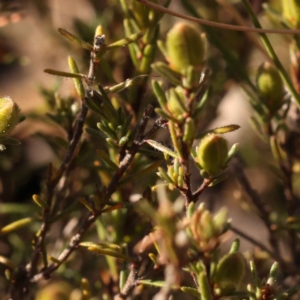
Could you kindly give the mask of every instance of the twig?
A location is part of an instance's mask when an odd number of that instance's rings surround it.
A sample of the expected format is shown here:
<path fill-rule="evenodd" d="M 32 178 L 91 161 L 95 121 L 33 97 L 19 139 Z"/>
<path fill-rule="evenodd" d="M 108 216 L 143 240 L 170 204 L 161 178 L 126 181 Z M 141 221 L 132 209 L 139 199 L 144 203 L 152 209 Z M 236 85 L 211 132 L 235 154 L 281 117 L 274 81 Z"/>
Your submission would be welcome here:
<path fill-rule="evenodd" d="M 130 272 L 127 278 L 126 282 L 124 286 L 120 292 L 114 299 L 114 300 L 118 300 L 125 299 L 129 296 L 133 289 L 138 285 L 138 280 L 137 282 L 138 276 L 138 272 L 140 267 L 140 263 L 141 262 L 137 261 L 133 263 L 132 263 L 130 268 Z"/>
<path fill-rule="evenodd" d="M 145 5 L 154 9 L 155 10 L 171 15 L 177 17 L 190 21 L 209 26 L 219 28 L 236 31 L 250 32 L 263 33 L 289 34 L 295 34 L 299 35 L 300 34 L 300 30 L 270 29 L 255 28 L 244 26 L 240 26 L 221 23 L 216 22 L 202 19 L 189 16 L 182 14 L 176 12 L 159 5 L 158 5 L 146 0 L 135 0 Z"/>
<path fill-rule="evenodd" d="M 265 207 L 265 205 L 258 194 L 252 187 L 249 182 L 240 163 L 237 158 L 235 158 L 232 165 L 234 169 L 236 176 L 237 179 L 243 188 L 250 198 L 251 200 L 258 210 L 260 214 L 260 216 L 262 220 L 265 224 L 270 234 L 270 235 L 269 239 L 272 246 L 276 252 L 278 257 L 280 257 L 280 252 L 277 238 L 274 236 L 274 232 L 272 229 L 272 224 L 269 219 L 269 214 Z M 279 262 L 283 263 L 283 259 L 282 261 L 281 257 Z"/>
<path fill-rule="evenodd" d="M 276 253 L 269 249 L 263 244 L 255 239 L 251 237 L 247 234 L 241 231 L 235 227 L 231 225 L 230 228 L 230 230 L 238 235 L 252 243 L 254 245 L 255 245 L 260 248 L 264 251 L 268 253 L 274 260 L 278 261 L 282 260 L 281 259 Z"/>
<path fill-rule="evenodd" d="M 22 299 L 24 294 L 27 290 L 28 283 L 32 277 L 36 272 L 37 267 L 40 255 L 43 253 L 44 241 L 47 233 L 51 225 L 49 221 L 51 214 L 51 206 L 55 188 L 63 174 L 69 165 L 74 155 L 76 149 L 80 140 L 83 130 L 84 123 L 88 110 L 84 100 L 82 101 L 82 105 L 80 113 L 75 125 L 73 136 L 68 148 L 66 154 L 60 167 L 53 176 L 49 171 L 49 176 L 47 184 L 47 188 L 46 201 L 47 206 L 44 210 L 43 215 L 43 222 L 41 226 L 37 240 L 35 244 L 35 248 L 30 261 L 26 266 L 26 276 L 20 276 L 20 272 L 25 272 L 20 268 L 17 272 L 10 288 L 10 293 L 11 297 L 15 300 Z"/>
<path fill-rule="evenodd" d="M 193 202 L 196 202 L 199 197 L 202 193 L 209 185 L 212 181 L 212 179 L 204 179 L 200 187 L 193 193 L 192 198 Z"/>
<path fill-rule="evenodd" d="M 70 242 L 67 248 L 61 253 L 57 259 L 57 262 L 51 264 L 51 265 L 41 272 L 32 277 L 31 282 L 37 282 L 42 279 L 48 279 L 51 273 L 52 273 L 60 267 L 62 263 L 64 263 L 72 253 L 78 246 L 83 236 L 90 227 L 95 221 L 97 219 L 98 215 L 94 214 L 95 215 L 89 215 L 89 217 L 88 217 L 80 228 L 77 234 L 76 234 L 72 237 Z"/>
<path fill-rule="evenodd" d="M 108 201 L 113 193 L 114 193 L 118 186 L 119 181 L 133 159 L 139 148 L 143 142 L 143 134 L 145 129 L 147 125 L 148 120 L 154 108 L 150 105 L 146 108 L 143 117 L 138 126 L 137 134 L 132 146 L 128 151 L 128 152 L 119 164 L 119 169 L 114 175 L 107 189 L 106 197 Z M 88 216 L 88 217 L 80 228 L 77 234 L 72 237 L 68 247 L 60 254 L 58 258 L 58 262 L 53 263 L 41 272 L 32 277 L 31 282 L 37 282 L 44 278 L 49 278 L 50 274 L 57 270 L 62 263 L 64 263 L 71 254 L 78 246 L 83 236 L 90 227 L 96 220 L 101 213 L 95 213 Z"/>

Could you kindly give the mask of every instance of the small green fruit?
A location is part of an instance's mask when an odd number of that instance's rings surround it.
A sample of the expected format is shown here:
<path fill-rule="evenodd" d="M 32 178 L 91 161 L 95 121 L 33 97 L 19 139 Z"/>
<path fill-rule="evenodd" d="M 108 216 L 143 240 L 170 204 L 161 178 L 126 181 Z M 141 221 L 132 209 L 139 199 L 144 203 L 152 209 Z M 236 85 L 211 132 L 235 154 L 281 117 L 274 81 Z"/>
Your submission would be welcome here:
<path fill-rule="evenodd" d="M 271 112 L 275 112 L 279 109 L 283 102 L 284 96 L 284 86 L 281 78 L 276 68 L 272 66 L 269 62 L 265 62 L 259 67 L 257 76 L 256 81 L 258 90 L 261 96 L 261 98 L 264 103 Z"/>
<path fill-rule="evenodd" d="M 19 116 L 20 110 L 17 104 L 15 102 L 14 103 L 10 97 L 2 97 L 4 98 L 0 98 L 0 137 L 2 137 L 6 136 L 11 132 L 18 122 L 19 120 Z"/>
<path fill-rule="evenodd" d="M 242 254 L 237 252 L 238 253 L 231 253 L 224 256 L 219 262 L 217 266 L 215 278 L 215 293 L 220 296 L 224 296 L 229 295 L 235 291 L 237 287 L 244 275 L 245 269 L 245 260 Z"/>
<path fill-rule="evenodd" d="M 200 67 L 203 62 L 205 54 L 205 44 L 204 39 L 199 33 L 197 29 L 187 23 L 179 22 L 168 32 L 166 42 L 166 50 L 168 55 L 167 59 L 172 69 L 179 72 L 183 72 L 189 66 Z"/>
<path fill-rule="evenodd" d="M 220 136 L 213 134 L 209 134 L 204 137 L 200 142 L 197 151 L 197 156 L 198 162 L 201 166 L 205 172 L 206 172 L 211 176 L 217 175 L 225 165 L 227 160 L 228 150 L 228 145 L 227 140 Z"/>

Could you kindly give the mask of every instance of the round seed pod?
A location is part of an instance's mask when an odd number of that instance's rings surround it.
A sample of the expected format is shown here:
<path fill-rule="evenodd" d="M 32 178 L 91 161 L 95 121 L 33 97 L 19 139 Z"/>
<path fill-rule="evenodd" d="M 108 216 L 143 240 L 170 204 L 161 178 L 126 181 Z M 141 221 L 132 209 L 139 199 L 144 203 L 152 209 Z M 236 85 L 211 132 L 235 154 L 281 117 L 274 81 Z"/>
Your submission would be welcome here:
<path fill-rule="evenodd" d="M 183 72 L 187 67 L 191 65 L 195 67 L 199 67 L 203 63 L 205 52 L 205 43 L 203 39 L 197 29 L 190 25 L 183 22 L 178 23 L 168 32 L 166 41 L 167 59 L 172 69 L 179 72 Z"/>
<path fill-rule="evenodd" d="M 209 174 L 210 176 L 214 176 L 218 174 L 224 166 L 227 160 L 228 150 L 228 144 L 226 139 L 221 136 L 213 134 L 209 134 L 202 138 L 197 149 L 197 156 L 198 162 L 201 166 L 203 170 Z"/>
<path fill-rule="evenodd" d="M 271 113 L 276 112 L 281 106 L 283 102 L 284 96 L 284 87 L 283 82 L 276 68 L 269 63 L 270 62 L 265 62 L 259 67 L 256 80 L 258 90 L 260 94 L 262 100 Z"/>
<path fill-rule="evenodd" d="M 17 104 L 9 97 L 4 97 L 0 98 L 0 137 L 3 137 L 8 135 L 13 129 L 16 125 L 18 123 L 19 119 L 20 110 Z"/>

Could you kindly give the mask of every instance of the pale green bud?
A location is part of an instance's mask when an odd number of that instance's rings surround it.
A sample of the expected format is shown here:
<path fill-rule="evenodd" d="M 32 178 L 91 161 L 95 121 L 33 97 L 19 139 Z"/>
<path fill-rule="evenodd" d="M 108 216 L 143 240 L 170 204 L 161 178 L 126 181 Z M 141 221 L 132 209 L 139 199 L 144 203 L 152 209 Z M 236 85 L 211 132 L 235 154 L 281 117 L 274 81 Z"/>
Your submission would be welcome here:
<path fill-rule="evenodd" d="M 227 160 L 228 150 L 228 145 L 227 140 L 220 136 L 213 134 L 209 134 L 202 138 L 198 146 L 197 153 L 197 159 L 203 170 L 211 176 L 217 175 L 225 165 Z"/>
<path fill-rule="evenodd" d="M 270 62 L 265 62 L 259 67 L 257 76 L 256 81 L 258 90 L 262 100 L 266 106 L 271 112 L 275 112 L 279 109 L 283 102 L 284 96 L 284 87 L 283 82 L 276 68 L 269 63 Z"/>
<path fill-rule="evenodd" d="M 10 97 L 2 97 L 4 98 L 0 98 L 0 137 L 3 137 L 9 134 L 14 128 L 18 122 L 19 120 L 19 116 L 20 110 L 17 104 L 15 102 L 14 103 Z"/>
<path fill-rule="evenodd" d="M 205 54 L 205 45 L 204 36 L 201 36 L 198 30 L 195 27 L 183 22 L 178 23 L 168 32 L 166 42 L 167 59 L 169 63 L 171 68 L 179 72 L 184 72 L 187 67 L 192 65 L 197 68 L 201 66 L 203 62 Z"/>

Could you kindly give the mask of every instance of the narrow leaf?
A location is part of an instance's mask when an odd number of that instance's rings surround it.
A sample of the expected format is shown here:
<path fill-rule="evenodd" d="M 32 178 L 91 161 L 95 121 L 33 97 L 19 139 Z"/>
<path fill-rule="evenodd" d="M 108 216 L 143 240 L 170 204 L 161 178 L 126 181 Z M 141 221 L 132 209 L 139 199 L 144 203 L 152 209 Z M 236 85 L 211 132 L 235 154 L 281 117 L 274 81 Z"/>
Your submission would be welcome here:
<path fill-rule="evenodd" d="M 232 124 L 228 125 L 216 128 L 199 133 L 196 137 L 196 139 L 199 139 L 208 134 L 223 134 L 231 132 L 239 129 L 240 127 L 240 126 L 235 124 Z"/>
<path fill-rule="evenodd" d="M 138 171 L 131 175 L 125 176 L 119 183 L 121 187 L 121 185 L 126 183 L 130 181 L 132 181 L 136 179 L 140 179 L 142 177 L 146 175 L 150 175 L 149 173 L 153 171 L 156 171 L 158 167 L 159 167 L 162 162 L 163 161 L 157 161 L 151 164 L 139 171 Z"/>
<path fill-rule="evenodd" d="M 72 78 L 82 78 L 80 79 L 84 78 L 85 80 L 86 76 L 86 75 L 78 73 L 73 73 L 61 71 L 50 69 L 45 69 L 44 72 L 52 75 L 55 75 L 63 77 Z"/>
<path fill-rule="evenodd" d="M 9 233 L 18 229 L 26 226 L 32 223 L 32 222 L 36 220 L 32 218 L 25 218 L 18 220 L 5 226 L 0 230 L 0 234 L 5 234 Z"/>
<path fill-rule="evenodd" d="M 180 289 L 184 292 L 192 295 L 198 298 L 199 299 L 201 299 L 201 296 L 200 298 L 201 294 L 200 294 L 197 289 L 190 287 L 186 286 L 182 286 Z"/>
<path fill-rule="evenodd" d="M 139 32 L 131 35 L 109 45 L 107 47 L 108 50 L 119 47 L 125 46 L 134 42 L 138 41 L 144 34 L 143 32 Z"/>
<path fill-rule="evenodd" d="M 75 86 L 77 92 L 81 99 L 84 99 L 85 95 L 85 92 L 83 84 L 81 79 L 79 78 L 73 78 L 73 79 Z M 74 59 L 70 56 L 68 58 L 69 67 L 72 73 L 75 74 L 79 74 L 79 71 L 76 63 Z"/>
<path fill-rule="evenodd" d="M 117 171 L 119 168 L 110 158 L 105 152 L 106 151 L 101 150 L 97 150 L 97 154 L 111 167 L 113 168 L 113 170 Z"/>
<path fill-rule="evenodd" d="M 172 157 L 176 158 L 180 158 L 178 154 L 172 150 L 165 146 L 164 146 L 161 144 L 153 140 L 145 140 L 146 144 L 147 143 L 154 148 Z"/>
<path fill-rule="evenodd" d="M 72 42 L 82 47 L 83 48 L 88 50 L 91 51 L 93 50 L 93 46 L 89 43 L 82 40 L 66 30 L 62 28 L 59 28 L 58 30 L 60 34 L 61 34 L 66 38 Z"/>

